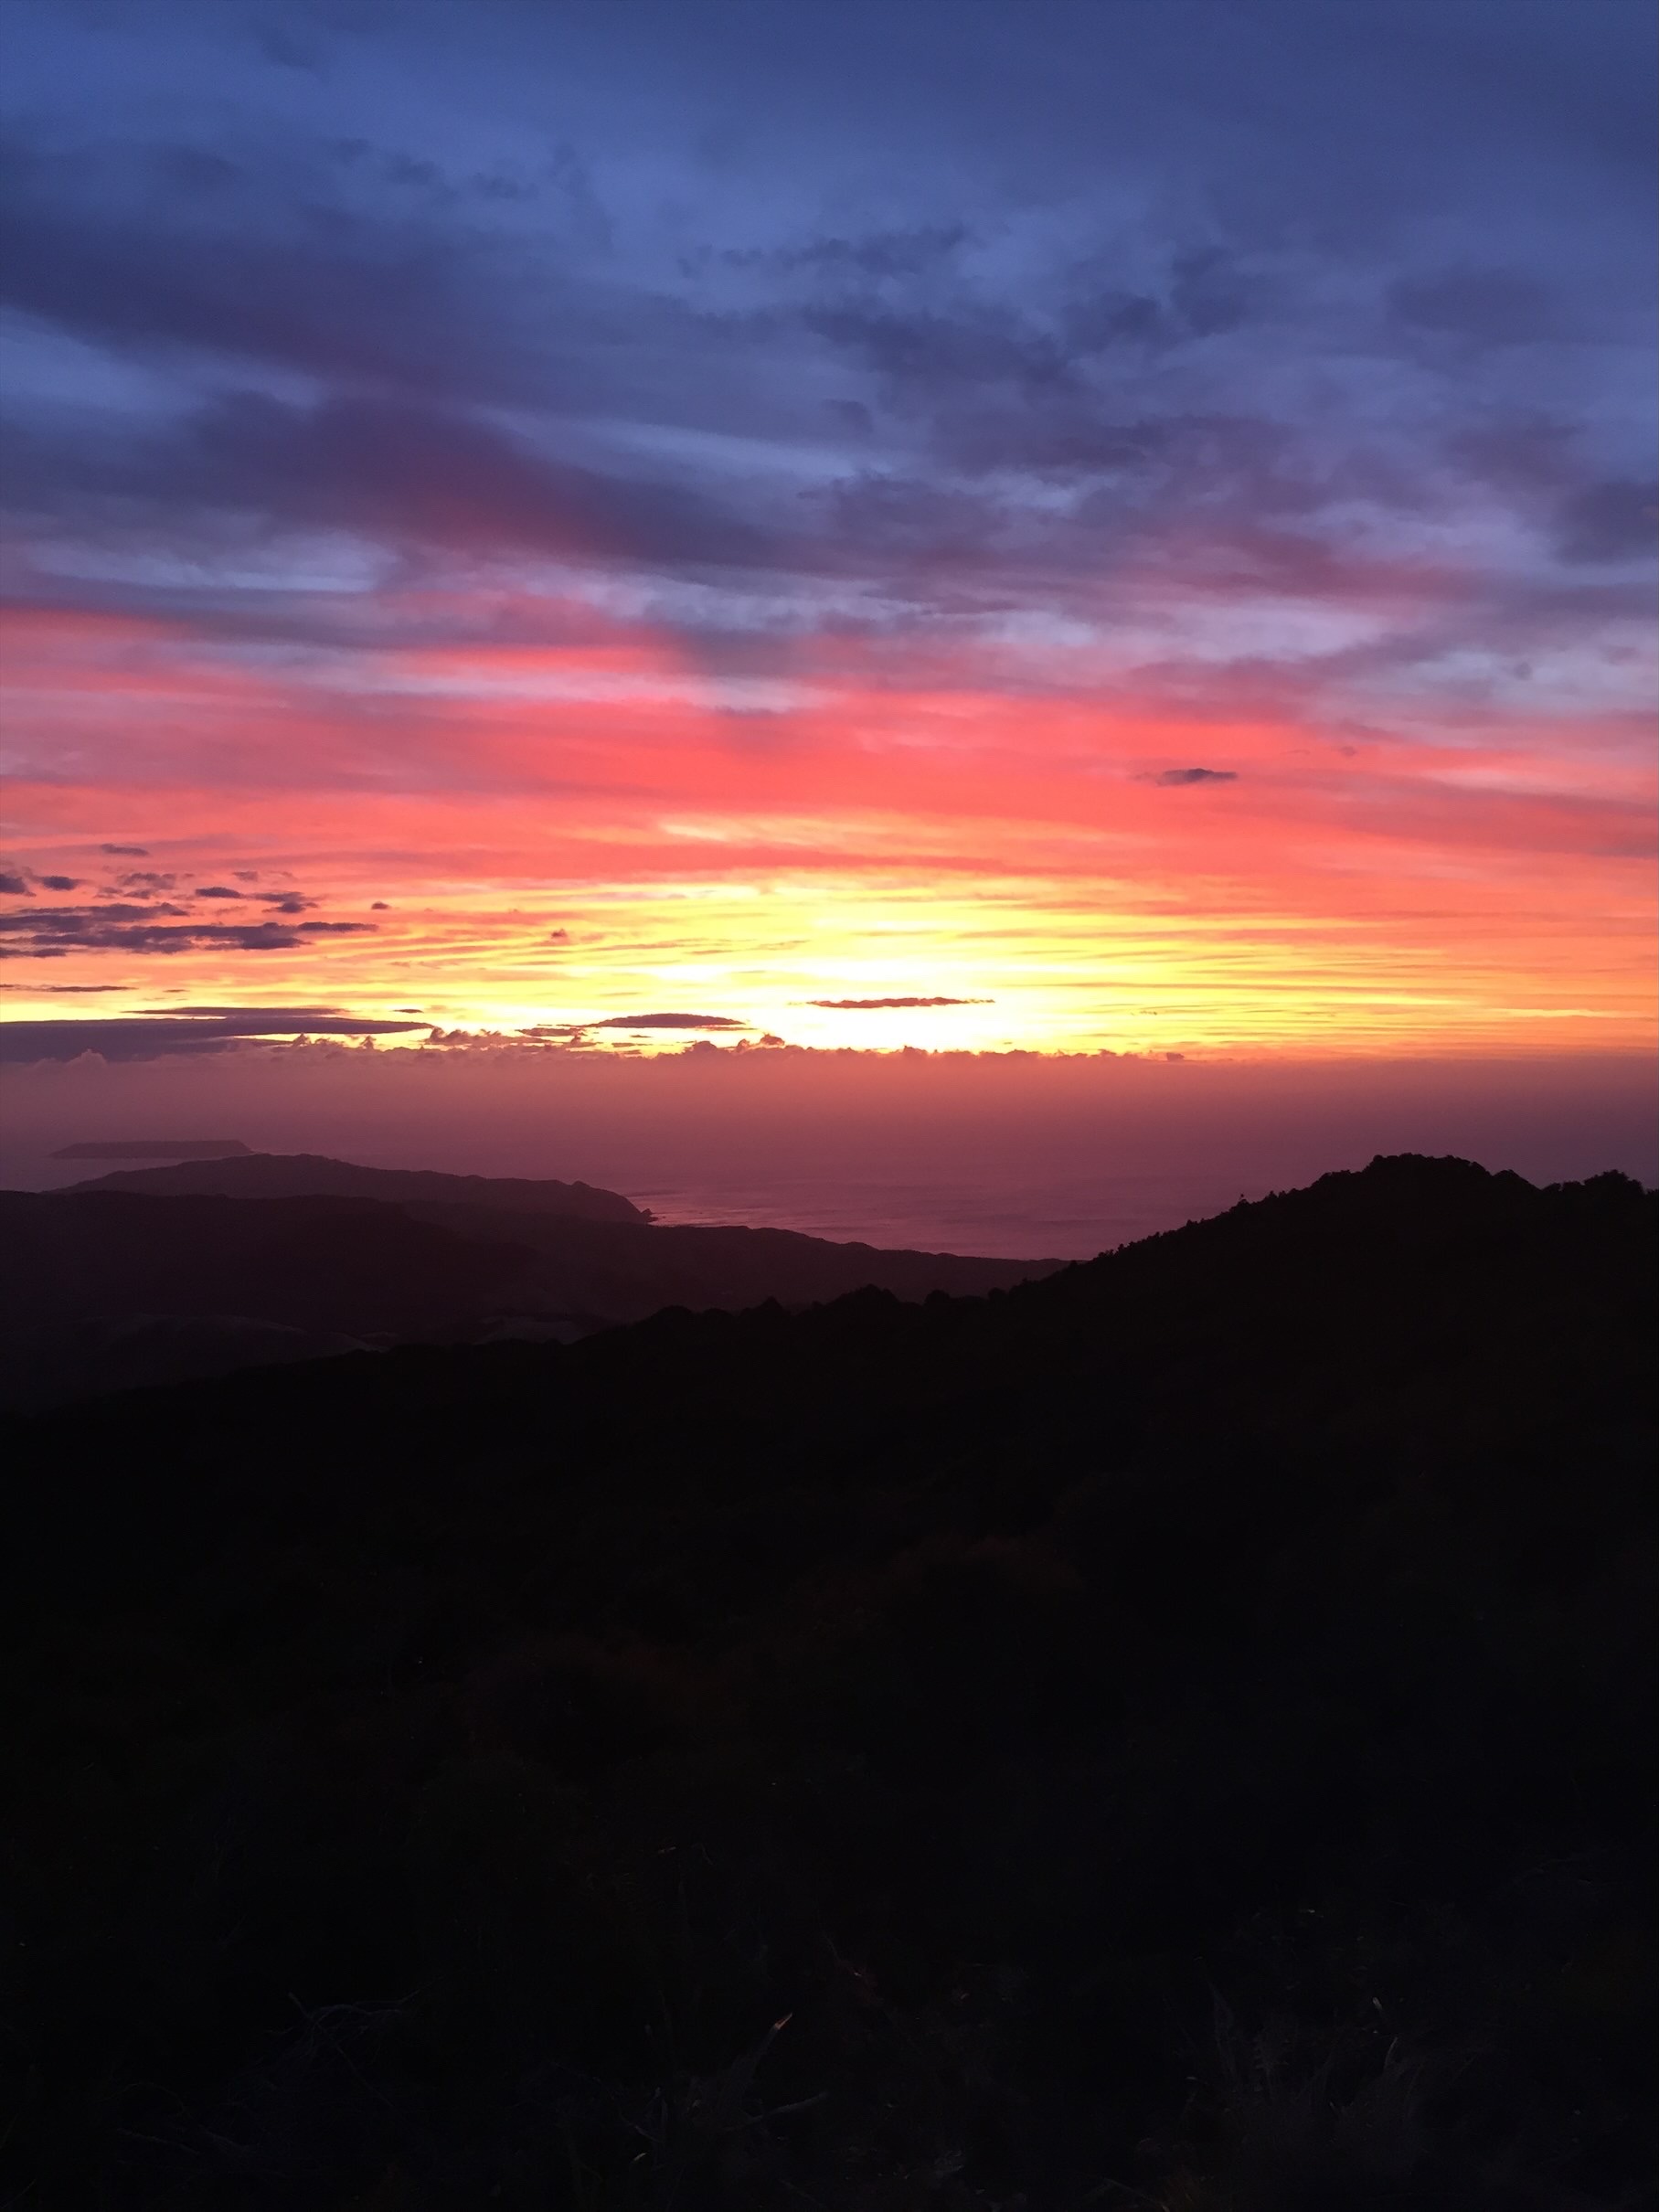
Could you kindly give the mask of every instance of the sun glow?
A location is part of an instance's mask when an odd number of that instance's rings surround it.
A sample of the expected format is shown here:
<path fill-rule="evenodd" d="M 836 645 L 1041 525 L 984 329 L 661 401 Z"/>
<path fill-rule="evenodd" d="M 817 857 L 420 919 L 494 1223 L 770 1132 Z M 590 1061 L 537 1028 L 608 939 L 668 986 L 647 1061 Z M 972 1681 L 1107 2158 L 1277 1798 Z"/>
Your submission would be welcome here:
<path fill-rule="evenodd" d="M 163 623 L 44 615 L 17 622 L 6 665 L 16 751 L 11 850 L 28 875 L 9 919 L 8 1013 L 64 1014 L 69 994 L 95 991 L 101 1014 L 170 1000 L 337 1005 L 374 1018 L 411 1007 L 441 1030 L 574 1032 L 620 1051 L 683 1046 L 686 1027 L 627 1028 L 618 1017 L 675 1011 L 707 1016 L 722 1037 L 824 1047 L 1191 1053 L 1628 1046 L 1651 1037 L 1649 769 L 1621 720 L 1575 729 L 1569 750 L 1525 727 L 1471 723 L 1440 742 L 1322 738 L 1315 722 L 1281 711 L 1196 719 L 1120 683 L 1108 697 L 1053 655 L 1045 689 L 1021 688 L 996 654 L 966 652 L 924 684 L 817 642 L 786 706 L 733 712 L 662 636 L 566 610 L 557 645 L 414 644 L 295 660 Z"/>

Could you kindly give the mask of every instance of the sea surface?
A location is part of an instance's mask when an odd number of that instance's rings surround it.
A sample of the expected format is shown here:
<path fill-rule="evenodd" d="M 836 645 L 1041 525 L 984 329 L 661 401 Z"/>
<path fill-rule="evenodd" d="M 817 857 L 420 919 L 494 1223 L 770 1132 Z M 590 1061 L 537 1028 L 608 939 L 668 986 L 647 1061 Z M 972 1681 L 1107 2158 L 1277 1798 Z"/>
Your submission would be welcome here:
<path fill-rule="evenodd" d="M 314 1148 L 374 1166 L 433 1166 L 459 1173 L 578 1175 L 624 1194 L 665 1225 L 777 1227 L 840 1242 L 1002 1258 L 1077 1260 L 1224 1211 L 1240 1199 L 1265 1196 L 1270 1183 L 1233 1171 L 1072 1173 L 963 1172 L 930 1177 L 862 1177 L 828 1172 L 736 1176 L 718 1171 L 671 1179 L 629 1174 L 620 1160 L 609 1170 L 537 1157 L 478 1158 L 463 1146 L 452 1157 L 358 1141 L 317 1143 Z M 0 1186 L 27 1189 L 60 1187 L 144 1161 L 61 1158 L 0 1143 Z"/>
<path fill-rule="evenodd" d="M 629 1183 L 626 1194 L 665 1225 L 774 1226 L 842 1242 L 996 1257 L 1077 1260 L 1224 1211 L 1240 1199 L 1263 1196 L 1266 1184 L 1247 1185 L 1212 1174 L 1101 1175 L 1046 1180 L 826 1181 L 807 1177 L 711 1185 Z"/>

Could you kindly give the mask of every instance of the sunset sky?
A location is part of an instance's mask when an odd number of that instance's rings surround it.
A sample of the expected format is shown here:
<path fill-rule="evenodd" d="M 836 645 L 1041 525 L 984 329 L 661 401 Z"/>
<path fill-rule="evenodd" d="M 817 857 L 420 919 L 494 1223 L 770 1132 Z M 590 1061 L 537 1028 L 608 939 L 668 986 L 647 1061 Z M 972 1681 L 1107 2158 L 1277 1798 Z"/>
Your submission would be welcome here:
<path fill-rule="evenodd" d="M 1231 1056 L 1632 1051 L 1654 1038 L 1653 11 L 1647 0 L 868 0 L 283 5 L 43 0 L 7 6 L 0 297 L 5 409 L 3 1016 L 29 1024 L 204 1007 L 239 1029 L 504 1032 L 603 1053 L 715 1041 Z"/>

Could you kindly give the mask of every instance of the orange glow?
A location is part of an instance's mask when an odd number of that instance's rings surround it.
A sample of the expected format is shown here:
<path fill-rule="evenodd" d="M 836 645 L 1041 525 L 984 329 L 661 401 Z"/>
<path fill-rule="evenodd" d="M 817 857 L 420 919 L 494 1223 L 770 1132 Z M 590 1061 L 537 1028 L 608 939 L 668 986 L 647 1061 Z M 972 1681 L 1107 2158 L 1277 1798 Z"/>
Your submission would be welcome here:
<path fill-rule="evenodd" d="M 6 645 L 9 862 L 81 883 L 81 902 L 135 866 L 177 878 L 175 902 L 237 875 L 247 907 L 275 890 L 315 899 L 318 918 L 363 927 L 263 952 L 199 946 L 162 958 L 92 950 L 6 962 L 8 1015 L 123 1010 L 175 1000 L 341 1005 L 371 1016 L 415 1005 L 438 1026 L 508 1030 L 675 1007 L 727 1016 L 800 1045 L 1240 1053 L 1625 1048 L 1653 1040 L 1653 776 L 1644 739 L 1625 722 L 1467 719 L 1426 739 L 1335 729 L 1293 700 L 1180 710 L 1058 646 L 1037 670 L 983 647 L 900 669 L 820 637 L 764 681 L 711 671 L 665 633 L 537 601 L 546 643 L 496 643 L 512 608 L 378 602 L 385 643 L 300 651 L 130 620 L 42 613 L 17 618 Z M 920 1009 L 830 1010 L 811 1001 L 913 996 L 979 1002 Z M 104 845 L 144 846 L 142 864 L 103 855 Z M 1156 779 L 1201 766 L 1210 780 L 1181 785 Z M 62 985 L 121 987 L 78 1003 Z"/>

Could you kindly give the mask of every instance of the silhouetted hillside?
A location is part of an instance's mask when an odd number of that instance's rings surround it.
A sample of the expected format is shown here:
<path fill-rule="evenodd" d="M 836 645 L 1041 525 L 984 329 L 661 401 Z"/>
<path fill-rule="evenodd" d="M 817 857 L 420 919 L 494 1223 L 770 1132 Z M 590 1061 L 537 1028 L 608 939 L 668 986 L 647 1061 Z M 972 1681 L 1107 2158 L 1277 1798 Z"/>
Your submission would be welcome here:
<path fill-rule="evenodd" d="M 983 1300 L 858 1295 L 804 1312 L 670 1313 L 569 1345 L 416 1346 L 101 1402 L 17 1427 L 3 1601 L 16 1916 L 0 2182 L 30 2205 L 323 2209 L 832 2207 L 840 2212 L 1154 2206 L 1165 2212 L 1575 2212 L 1645 2203 L 1652 2175 L 1654 1197 L 1618 1175 L 1545 1191 L 1457 1162 L 1395 1158 Z"/>
<path fill-rule="evenodd" d="M 36 1407 L 115 1388 L 171 1381 L 403 1341 L 569 1340 L 671 1306 L 736 1309 L 773 1300 L 800 1306 L 873 1285 L 908 1298 L 984 1292 L 1058 1266 L 843 1245 L 781 1230 L 654 1227 L 615 1195 L 570 1186 L 374 1172 L 324 1159 L 255 1156 L 113 1176 L 58 1193 L 0 1192 L 0 1231 L 9 1260 L 0 1285 L 0 1401 Z M 157 1194 L 161 1182 L 348 1183 L 359 1176 L 399 1188 L 485 1191 L 492 1200 L 417 1197 L 401 1204 L 363 1196 Z M 558 1193 L 573 1190 L 628 1209 L 628 1219 L 559 1214 Z M 528 1208 L 513 1202 L 521 1189 L 539 1196 Z"/>
<path fill-rule="evenodd" d="M 38 1194 L 0 1192 L 0 1233 L 8 1259 L 0 1288 L 0 1398 L 35 1405 L 109 1387 L 158 1381 L 364 1346 L 368 1342 L 458 1333 L 511 1299 L 533 1264 L 528 1250 L 500 1238 L 480 1240 L 410 1217 L 403 1208 L 360 1198 L 296 1197 L 253 1201 L 209 1196 L 159 1198 L 114 1190 Z"/>
<path fill-rule="evenodd" d="M 593 1220 L 642 1222 L 648 1217 L 624 1196 L 580 1182 L 454 1175 L 435 1171 L 373 1168 L 314 1154 L 245 1154 L 175 1162 L 164 1165 L 115 1171 L 70 1187 L 80 1190 L 121 1190 L 159 1196 L 200 1196 L 248 1198 L 327 1196 L 488 1205 L 502 1210 Z"/>
<path fill-rule="evenodd" d="M 861 1242 L 835 1242 L 792 1231 L 764 1228 L 594 1224 L 506 1214 L 490 1207 L 441 1206 L 408 1207 L 410 1215 L 482 1240 L 512 1237 L 537 1255 L 536 1292 L 541 1310 L 600 1317 L 606 1323 L 643 1319 L 668 1305 L 739 1310 L 771 1300 L 792 1306 L 832 1300 L 859 1289 L 875 1288 L 910 1301 L 933 1294 L 978 1295 L 1055 1272 L 1065 1263 L 1055 1260 L 1007 1260 L 879 1248 Z"/>

